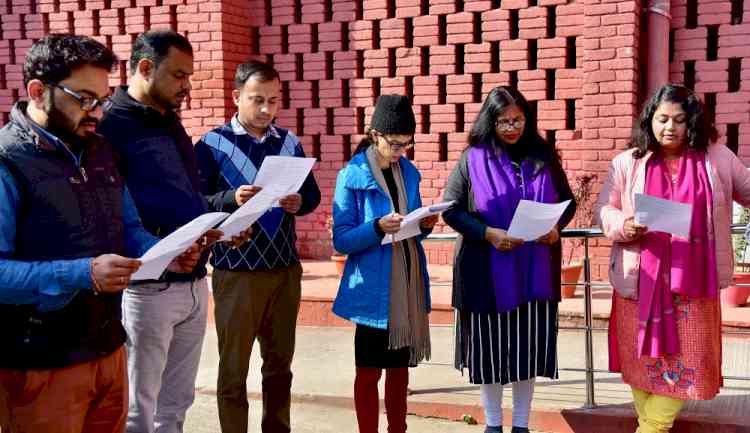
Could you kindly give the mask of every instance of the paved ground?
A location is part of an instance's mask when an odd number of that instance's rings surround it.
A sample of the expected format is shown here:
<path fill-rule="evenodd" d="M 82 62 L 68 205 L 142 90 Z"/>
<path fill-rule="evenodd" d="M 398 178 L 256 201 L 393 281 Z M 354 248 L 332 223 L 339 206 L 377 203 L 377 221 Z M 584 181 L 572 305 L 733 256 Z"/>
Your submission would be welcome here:
<path fill-rule="evenodd" d="M 293 367 L 295 374 L 293 385 L 293 420 L 299 428 L 319 428 L 319 432 L 357 432 L 351 401 L 354 371 L 353 350 L 353 329 L 338 327 L 298 327 L 297 353 Z M 471 385 L 452 366 L 452 328 L 445 326 L 431 326 L 434 359 L 430 362 L 410 371 L 410 388 L 414 391 L 409 400 L 409 413 L 432 414 L 457 420 L 462 413 L 471 413 L 482 423 L 478 386 Z M 582 408 L 585 401 L 585 384 L 583 372 L 564 370 L 583 366 L 583 340 L 579 332 L 561 331 L 559 336 L 560 380 L 539 379 L 532 408 L 537 415 L 531 417 L 537 428 L 553 431 L 571 431 L 554 427 L 543 419 L 546 413 L 558 413 Z M 187 432 L 204 432 L 198 428 L 216 427 L 215 399 L 218 358 L 215 328 L 208 327 L 197 385 L 200 401 L 191 412 L 190 425 L 196 425 L 195 429 Z M 689 404 L 685 414 L 725 419 L 746 417 L 750 409 L 750 382 L 727 380 L 720 396 L 712 402 L 697 402 Z M 603 373 L 596 375 L 596 401 L 599 405 L 621 409 L 626 417 L 630 417 L 631 395 L 628 387 L 622 383 L 618 375 Z M 746 339 L 725 339 L 725 375 L 747 375 L 750 360 L 750 341 Z M 260 383 L 260 361 L 256 345 L 251 362 L 248 391 L 252 398 L 253 420 L 258 421 Z M 455 429 L 447 431 L 482 433 L 481 429 L 456 423 L 414 419 L 412 432 L 443 431 L 433 430 L 445 425 Z M 595 368 L 605 369 L 607 360 L 606 335 L 598 334 L 594 339 Z M 510 407 L 511 392 L 506 392 L 505 406 Z M 428 421 L 429 428 L 421 426 Z"/>
<path fill-rule="evenodd" d="M 297 354 L 295 358 L 292 413 L 295 432 L 356 432 L 356 421 L 352 408 L 352 392 L 354 371 L 353 350 L 353 327 L 331 314 L 331 301 L 337 290 L 339 278 L 332 262 L 304 262 L 303 303 L 298 324 L 317 324 L 325 326 L 298 326 Z M 559 381 L 538 380 L 532 408 L 532 424 L 535 429 L 565 433 L 632 433 L 635 429 L 630 390 L 616 374 L 595 373 L 596 409 L 582 409 L 586 400 L 584 366 L 585 349 L 582 331 L 561 330 L 558 341 L 560 373 Z M 465 414 L 471 414 L 481 423 L 483 419 L 478 387 L 469 384 L 466 378 L 452 368 L 453 338 L 451 325 L 453 314 L 450 308 L 450 267 L 430 266 L 433 294 L 432 333 L 433 359 L 410 372 L 410 387 L 414 392 L 409 398 L 409 413 L 458 420 Z M 723 341 L 725 385 L 718 397 L 711 402 L 690 402 L 683 411 L 674 430 L 680 433 L 723 433 L 750 432 L 750 381 L 734 380 L 730 376 L 747 376 L 750 371 L 750 339 L 726 336 Z M 209 325 L 197 384 L 199 399 L 189 418 L 190 432 L 218 431 L 215 407 L 215 388 L 218 360 L 215 330 Z M 410 432 L 447 431 L 482 433 L 483 429 L 454 422 L 429 419 L 410 418 Z M 248 386 L 253 416 L 257 427 L 260 395 L 259 357 L 256 349 L 252 359 Z M 593 301 L 595 326 L 604 330 L 608 319 L 611 294 L 605 289 L 596 290 Z M 579 298 L 565 300 L 560 304 L 561 323 L 579 324 L 584 303 L 579 293 Z M 750 308 L 723 309 L 724 326 L 750 327 Z M 607 370 L 606 332 L 596 332 L 594 336 L 595 369 Z M 506 392 L 504 406 L 510 407 L 511 392 Z M 511 420 L 506 410 L 505 420 Z"/>
<path fill-rule="evenodd" d="M 357 433 L 355 413 L 352 409 L 308 403 L 295 403 L 293 407 L 292 420 L 292 432 L 297 433 Z M 199 393 L 195 403 L 188 413 L 185 428 L 185 433 L 218 433 L 219 429 L 215 396 Z M 409 433 L 483 433 L 484 426 L 449 421 L 433 418 L 426 418 L 415 416 L 408 416 L 407 421 Z M 256 401 L 251 404 L 251 432 L 259 432 L 260 403 Z M 381 431 L 386 432 L 386 424 L 384 414 L 381 418 Z"/>

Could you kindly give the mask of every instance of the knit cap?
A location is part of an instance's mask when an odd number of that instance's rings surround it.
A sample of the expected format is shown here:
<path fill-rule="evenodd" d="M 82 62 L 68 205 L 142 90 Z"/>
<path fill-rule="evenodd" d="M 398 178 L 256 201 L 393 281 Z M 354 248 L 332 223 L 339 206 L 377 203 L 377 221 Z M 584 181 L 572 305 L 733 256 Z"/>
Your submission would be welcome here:
<path fill-rule="evenodd" d="M 378 99 L 370 124 L 371 128 L 383 134 L 414 134 L 416 127 L 416 123 L 414 113 L 408 97 L 401 95 L 390 94 L 392 95 L 381 95 Z"/>

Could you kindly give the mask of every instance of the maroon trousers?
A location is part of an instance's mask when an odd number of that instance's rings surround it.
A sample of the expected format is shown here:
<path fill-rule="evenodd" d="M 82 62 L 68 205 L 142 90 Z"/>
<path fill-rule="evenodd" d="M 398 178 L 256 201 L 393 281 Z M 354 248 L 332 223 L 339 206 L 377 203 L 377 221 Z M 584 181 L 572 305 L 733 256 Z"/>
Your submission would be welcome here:
<path fill-rule="evenodd" d="M 379 400 L 378 383 L 381 377 L 383 368 L 369 368 L 357 367 L 354 388 L 354 398 L 358 424 L 360 433 L 377 433 L 379 420 Z M 407 403 L 408 368 L 386 368 L 385 395 L 384 399 L 388 424 L 388 433 L 405 433 L 407 428 L 406 421 Z"/>

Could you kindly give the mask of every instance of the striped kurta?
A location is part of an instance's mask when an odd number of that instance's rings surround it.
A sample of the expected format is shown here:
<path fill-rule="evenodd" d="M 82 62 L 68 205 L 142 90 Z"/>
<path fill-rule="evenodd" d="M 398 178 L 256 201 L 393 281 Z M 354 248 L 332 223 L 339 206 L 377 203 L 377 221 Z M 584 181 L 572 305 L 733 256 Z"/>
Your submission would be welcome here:
<path fill-rule="evenodd" d="M 558 378 L 557 363 L 557 320 L 558 304 L 554 301 L 532 301 L 512 311 L 503 313 L 480 313 L 458 310 L 455 328 L 456 342 L 455 367 L 460 370 L 468 367 L 470 383 L 476 384 L 509 383 L 526 380 L 540 376 L 554 379 Z"/>

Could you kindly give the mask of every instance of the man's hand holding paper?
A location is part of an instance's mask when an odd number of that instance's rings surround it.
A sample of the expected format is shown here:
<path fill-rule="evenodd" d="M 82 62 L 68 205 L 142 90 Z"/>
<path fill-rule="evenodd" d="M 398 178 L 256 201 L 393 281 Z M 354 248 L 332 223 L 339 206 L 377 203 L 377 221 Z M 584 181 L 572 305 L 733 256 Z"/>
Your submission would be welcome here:
<path fill-rule="evenodd" d="M 266 156 L 253 182 L 252 191 L 248 191 L 245 195 L 253 194 L 230 217 L 225 220 L 219 228 L 225 233 L 221 240 L 226 241 L 244 231 L 254 223 L 269 209 L 276 206 L 280 206 L 287 212 L 294 214 L 298 212 L 302 204 L 301 195 L 297 193 L 314 166 L 315 158 L 306 158 L 282 156 Z"/>
<path fill-rule="evenodd" d="M 426 217 L 425 217 L 419 221 L 420 228 L 427 229 L 432 229 L 437 222 L 439 218 L 439 214 L 433 214 L 435 215 L 430 215 Z"/>
<path fill-rule="evenodd" d="M 293 193 L 283 197 L 279 201 L 279 205 L 283 208 L 285 212 L 292 214 L 296 214 L 302 206 L 302 198 L 301 194 L 297 193 Z"/>
<path fill-rule="evenodd" d="M 224 233 L 221 241 L 229 241 L 234 236 L 238 235 L 249 228 L 254 223 L 269 209 L 273 207 L 273 204 L 284 194 L 272 186 L 262 189 L 249 200 L 227 218 L 218 228 Z"/>
<path fill-rule="evenodd" d="M 263 188 L 255 185 L 242 185 L 235 190 L 235 201 L 239 207 L 240 206 L 244 205 L 247 201 L 258 193 Z"/>
<path fill-rule="evenodd" d="M 140 258 L 141 266 L 132 276 L 131 280 L 143 280 L 158 279 L 170 265 L 175 272 L 185 272 L 186 269 L 194 267 L 193 259 L 196 254 L 200 255 L 201 249 L 205 248 L 216 240 L 220 236 L 220 232 L 210 229 L 227 217 L 227 213 L 215 212 L 202 215 L 181 227 L 154 245 Z"/>

